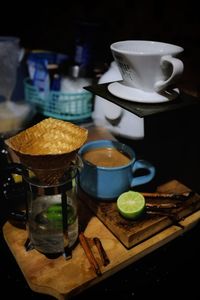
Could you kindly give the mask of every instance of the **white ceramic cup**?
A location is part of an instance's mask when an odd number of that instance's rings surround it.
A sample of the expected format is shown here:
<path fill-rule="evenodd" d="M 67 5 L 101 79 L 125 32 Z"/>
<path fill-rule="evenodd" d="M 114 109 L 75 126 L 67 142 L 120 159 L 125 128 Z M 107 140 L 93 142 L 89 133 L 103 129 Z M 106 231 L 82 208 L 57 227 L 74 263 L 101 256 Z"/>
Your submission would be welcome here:
<path fill-rule="evenodd" d="M 135 88 L 147 92 L 161 92 L 165 90 L 179 78 L 183 72 L 184 66 L 182 61 L 177 56 L 184 50 L 182 47 L 172 44 L 154 41 L 132 40 L 114 42 L 110 47 L 114 58 L 117 63 L 123 79 L 123 84 L 126 86 Z"/>

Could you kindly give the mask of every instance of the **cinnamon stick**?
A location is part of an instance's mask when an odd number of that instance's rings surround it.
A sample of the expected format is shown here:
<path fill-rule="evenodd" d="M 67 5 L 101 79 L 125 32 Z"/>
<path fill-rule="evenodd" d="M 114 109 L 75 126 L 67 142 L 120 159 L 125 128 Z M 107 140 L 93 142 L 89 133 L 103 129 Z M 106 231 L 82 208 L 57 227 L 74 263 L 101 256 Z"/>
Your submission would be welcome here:
<path fill-rule="evenodd" d="M 179 207 L 181 205 L 174 203 L 150 203 L 146 202 L 146 206 L 148 210 L 148 208 L 151 209 L 170 209 Z"/>
<path fill-rule="evenodd" d="M 103 247 L 103 246 L 99 238 L 95 237 L 94 236 L 93 240 L 97 248 L 101 258 L 103 265 L 106 266 L 110 263 L 110 261 L 104 248 Z"/>
<path fill-rule="evenodd" d="M 178 219 L 177 221 L 177 218 L 175 214 L 169 212 L 159 211 L 148 211 L 147 209 L 146 213 L 149 214 L 164 216 L 165 216 L 169 217 L 172 221 L 174 225 L 176 225 L 181 228 L 184 229 L 185 227 L 181 224 L 180 224 Z"/>
<path fill-rule="evenodd" d="M 193 193 L 194 192 L 187 192 L 179 194 L 171 193 L 163 193 L 155 192 L 151 193 L 145 192 L 140 193 L 145 197 L 154 198 L 168 198 L 176 200 L 185 200 L 189 198 Z"/>
<path fill-rule="evenodd" d="M 82 231 L 79 235 L 79 240 L 82 247 L 89 261 L 91 266 L 97 275 L 100 276 L 102 274 L 97 261 L 96 260 L 93 254 L 87 239 Z"/>

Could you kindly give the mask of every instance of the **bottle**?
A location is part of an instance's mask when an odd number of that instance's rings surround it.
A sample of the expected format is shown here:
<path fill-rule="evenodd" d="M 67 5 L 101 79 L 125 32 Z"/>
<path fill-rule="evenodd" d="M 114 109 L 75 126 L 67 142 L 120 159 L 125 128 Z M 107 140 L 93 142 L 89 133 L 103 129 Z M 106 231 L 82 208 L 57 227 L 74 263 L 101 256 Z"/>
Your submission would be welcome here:
<path fill-rule="evenodd" d="M 48 70 L 50 82 L 50 90 L 55 91 L 59 91 L 60 89 L 60 83 L 59 66 L 56 64 L 48 64 L 47 68 Z"/>
<path fill-rule="evenodd" d="M 95 99 L 94 107 L 94 111 L 92 116 L 96 125 L 104 125 L 100 123 L 102 122 L 101 118 L 100 111 L 102 112 L 102 108 L 106 107 L 105 108 L 105 113 L 107 117 L 110 117 L 110 119 L 116 119 L 122 114 L 123 110 L 120 106 L 116 105 L 105 99 L 99 96 L 96 96 Z M 115 61 L 112 61 L 109 68 L 108 69 L 100 78 L 98 82 L 99 84 L 118 80 L 122 80 L 122 78 L 116 63 Z"/>
<path fill-rule="evenodd" d="M 104 126 L 114 135 L 132 139 L 140 139 L 144 138 L 144 118 L 141 118 L 118 105 L 115 104 L 99 96 L 96 96 L 94 102 L 94 110 L 92 115 L 95 125 L 100 126 Z M 98 82 L 100 84 L 109 82 L 118 81 L 122 80 L 122 77 L 116 62 L 112 61 L 109 68 L 100 78 Z"/>
<path fill-rule="evenodd" d="M 84 67 L 89 77 L 93 76 L 94 68 L 97 62 L 102 62 L 105 58 L 105 53 L 108 49 L 107 48 L 108 42 L 107 34 L 108 30 L 105 27 L 105 22 L 101 20 L 88 19 L 82 20 L 75 20 L 75 30 L 74 53 L 74 62 L 81 67 Z"/>

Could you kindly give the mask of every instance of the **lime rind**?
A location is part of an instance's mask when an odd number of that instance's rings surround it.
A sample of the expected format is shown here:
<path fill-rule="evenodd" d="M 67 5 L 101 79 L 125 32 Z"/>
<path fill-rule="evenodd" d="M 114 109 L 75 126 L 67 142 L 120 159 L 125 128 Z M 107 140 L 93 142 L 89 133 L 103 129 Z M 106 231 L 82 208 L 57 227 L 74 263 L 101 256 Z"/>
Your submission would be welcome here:
<path fill-rule="evenodd" d="M 141 193 L 132 191 L 128 191 L 120 195 L 117 200 L 117 206 L 118 210 L 122 216 L 128 219 L 135 219 L 141 216 L 144 211 L 145 207 L 145 199 L 143 195 Z"/>

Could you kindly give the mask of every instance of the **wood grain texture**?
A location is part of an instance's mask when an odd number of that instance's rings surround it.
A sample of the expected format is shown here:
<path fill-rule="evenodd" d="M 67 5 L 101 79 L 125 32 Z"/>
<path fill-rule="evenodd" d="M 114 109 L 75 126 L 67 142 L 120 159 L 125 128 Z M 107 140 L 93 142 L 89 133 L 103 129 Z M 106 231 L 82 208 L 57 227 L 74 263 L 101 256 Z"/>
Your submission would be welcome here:
<path fill-rule="evenodd" d="M 130 248 L 135 245 L 146 239 L 159 232 L 165 228 L 173 224 L 173 219 L 166 216 L 153 215 L 149 215 L 145 213 L 137 220 L 127 220 L 120 215 L 117 209 L 116 202 L 112 202 L 100 201 L 96 199 L 93 199 L 87 195 L 79 188 L 79 197 L 92 211 L 112 232 L 124 245 L 125 247 Z M 200 208 L 200 196 L 194 193 L 188 200 L 183 202 L 179 208 L 171 209 L 169 210 L 175 214 L 177 220 L 180 220 Z M 177 180 L 173 180 L 168 183 L 158 188 L 157 192 L 164 192 L 165 190 L 168 192 L 182 193 L 190 191 L 190 189 L 181 184 Z M 164 204 L 163 198 L 161 200 Z M 157 201 L 160 200 L 158 197 Z"/>
<path fill-rule="evenodd" d="M 6 222 L 3 228 L 4 237 L 20 268 L 31 289 L 37 292 L 51 295 L 60 300 L 66 299 L 75 294 L 79 293 L 85 289 L 112 275 L 123 268 L 136 261 L 180 235 L 195 226 L 200 219 L 200 212 L 199 210 L 185 218 L 180 222 L 184 226 L 184 230 L 174 225 L 168 227 L 140 243 L 129 249 L 126 248 L 116 237 L 90 210 L 83 201 L 79 201 L 79 213 L 80 229 L 84 232 L 85 236 L 92 240 L 95 235 L 100 239 L 105 250 L 110 260 L 110 264 L 104 267 L 95 245 L 91 247 L 101 270 L 103 276 L 97 276 L 89 263 L 84 251 L 78 242 L 72 253 L 72 258 L 66 261 L 63 256 L 54 259 L 49 259 L 44 255 L 35 250 L 27 252 L 23 246 L 27 238 L 27 231 L 16 227 L 8 222 Z M 171 188 L 175 186 L 177 191 L 181 192 L 182 188 L 186 188 L 177 181 L 173 181 L 162 186 L 157 190 L 169 192 Z M 188 208 L 188 214 L 190 209 L 193 210 L 192 208 Z"/>

